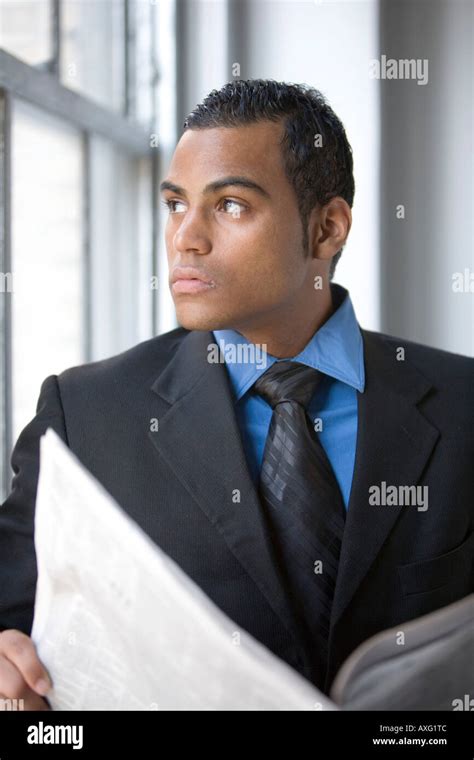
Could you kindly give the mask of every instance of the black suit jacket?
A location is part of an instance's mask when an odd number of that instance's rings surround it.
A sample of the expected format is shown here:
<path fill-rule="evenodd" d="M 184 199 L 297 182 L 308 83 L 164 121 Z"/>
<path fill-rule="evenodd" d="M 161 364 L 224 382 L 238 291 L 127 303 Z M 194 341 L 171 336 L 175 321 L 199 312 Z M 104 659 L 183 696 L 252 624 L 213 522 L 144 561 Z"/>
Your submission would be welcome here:
<path fill-rule="evenodd" d="M 240 627 L 305 675 L 305 654 L 272 556 L 260 503 L 250 476 L 234 410 L 232 392 L 225 365 L 207 363 L 208 345 L 215 342 L 212 332 L 175 329 L 109 359 L 69 369 L 44 379 L 35 417 L 20 434 L 11 458 L 14 474 L 11 493 L 0 510 L 0 627 L 31 631 L 37 573 L 33 539 L 34 508 L 38 474 L 39 437 L 51 426 L 137 523 Z M 363 330 L 367 387 L 358 397 L 358 431 L 355 468 L 332 613 L 326 691 L 344 658 L 363 640 L 382 629 L 392 627 L 453 602 L 474 591 L 474 360 Z M 428 485 L 428 510 L 420 511 L 414 506 L 370 506 L 369 488 L 384 481 L 389 485 Z M 405 361 L 396 360 L 398 346 L 405 347 Z"/>

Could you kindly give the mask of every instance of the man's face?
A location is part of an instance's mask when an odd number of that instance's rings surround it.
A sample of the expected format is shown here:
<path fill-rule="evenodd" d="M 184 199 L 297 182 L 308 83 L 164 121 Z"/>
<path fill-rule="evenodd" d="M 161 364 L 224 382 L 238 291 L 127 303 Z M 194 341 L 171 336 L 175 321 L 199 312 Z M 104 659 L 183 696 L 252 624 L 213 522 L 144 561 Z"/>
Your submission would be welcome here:
<path fill-rule="evenodd" d="M 285 174 L 280 140 L 283 134 L 282 124 L 265 121 L 251 125 L 186 131 L 177 145 L 166 180 L 180 190 L 163 189 L 164 201 L 172 201 L 165 234 L 170 277 L 170 285 L 179 323 L 188 330 L 208 330 L 230 328 L 241 330 L 263 327 L 278 320 L 279 309 L 283 317 L 298 301 L 299 295 L 311 276 L 310 257 L 305 257 L 303 247 L 303 229 L 294 190 Z M 216 284 L 193 293 L 179 292 L 179 287 L 172 284 L 173 268 L 193 266 Z M 257 185 L 261 189 L 230 184 L 216 189 L 208 186 L 230 177 L 238 177 Z"/>

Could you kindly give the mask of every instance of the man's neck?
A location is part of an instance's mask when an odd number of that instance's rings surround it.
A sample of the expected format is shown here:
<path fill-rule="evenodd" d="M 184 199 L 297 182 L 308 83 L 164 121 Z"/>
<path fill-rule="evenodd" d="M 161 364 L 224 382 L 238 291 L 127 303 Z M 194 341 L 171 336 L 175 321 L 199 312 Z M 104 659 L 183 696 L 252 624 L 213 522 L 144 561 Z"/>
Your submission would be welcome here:
<path fill-rule="evenodd" d="M 244 336 L 249 342 L 262 346 L 266 352 L 277 358 L 292 358 L 300 353 L 323 324 L 328 320 L 335 310 L 330 288 L 325 293 L 321 291 L 313 302 L 311 308 L 301 309 L 301 304 L 286 310 L 283 315 L 280 309 L 274 316 L 266 315 L 265 323 L 255 326 L 242 326 L 234 328 Z M 312 315 L 308 321 L 308 313 Z"/>

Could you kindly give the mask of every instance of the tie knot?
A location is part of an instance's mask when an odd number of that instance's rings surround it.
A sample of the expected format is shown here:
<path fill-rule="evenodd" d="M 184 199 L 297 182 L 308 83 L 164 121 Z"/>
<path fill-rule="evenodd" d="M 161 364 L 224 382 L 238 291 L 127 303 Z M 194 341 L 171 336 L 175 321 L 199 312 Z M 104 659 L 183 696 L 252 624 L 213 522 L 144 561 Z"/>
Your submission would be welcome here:
<path fill-rule="evenodd" d="M 294 401 L 306 408 L 318 384 L 320 377 L 319 371 L 301 363 L 288 360 L 275 362 L 256 382 L 254 386 L 256 392 L 264 398 L 273 408 L 278 404 L 284 401 Z"/>

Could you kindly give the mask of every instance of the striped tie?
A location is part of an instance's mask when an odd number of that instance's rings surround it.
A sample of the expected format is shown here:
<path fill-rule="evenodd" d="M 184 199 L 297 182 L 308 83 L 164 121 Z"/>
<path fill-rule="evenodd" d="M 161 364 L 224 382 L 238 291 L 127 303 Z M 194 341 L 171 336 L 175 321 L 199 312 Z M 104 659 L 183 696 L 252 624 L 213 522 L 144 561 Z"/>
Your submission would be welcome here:
<path fill-rule="evenodd" d="M 268 523 L 276 560 L 286 584 L 302 634 L 307 645 L 306 657 L 309 664 L 305 675 L 322 690 L 326 674 L 329 625 L 345 518 L 344 502 L 332 468 L 305 409 L 315 391 L 321 376 L 317 370 L 297 362 L 284 360 L 274 363 L 255 383 L 255 391 L 269 403 L 273 410 L 269 431 L 265 446 L 259 485 L 259 493 Z"/>

